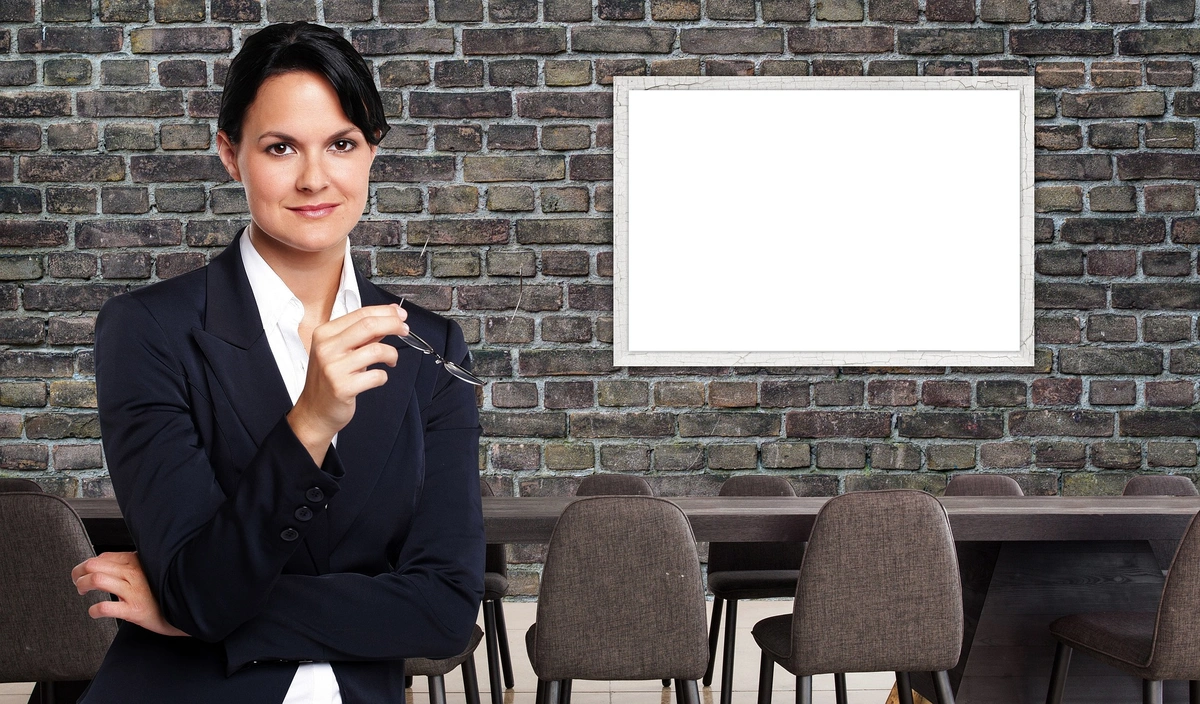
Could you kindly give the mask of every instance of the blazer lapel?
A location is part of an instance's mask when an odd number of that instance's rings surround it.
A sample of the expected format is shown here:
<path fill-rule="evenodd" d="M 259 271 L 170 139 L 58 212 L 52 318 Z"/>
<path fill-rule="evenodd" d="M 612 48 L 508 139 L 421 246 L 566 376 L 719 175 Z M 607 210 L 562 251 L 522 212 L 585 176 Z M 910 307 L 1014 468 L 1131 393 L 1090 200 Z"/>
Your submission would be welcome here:
<path fill-rule="evenodd" d="M 238 418 L 257 448 L 282 416 L 293 407 L 264 330 L 250 283 L 241 259 L 239 238 L 246 235 L 243 227 L 228 246 L 207 265 L 206 317 L 203 329 L 193 327 L 192 334 L 208 362 L 211 379 L 225 392 Z M 388 382 L 358 394 L 354 418 L 338 433 L 336 448 L 345 470 L 338 492 L 330 501 L 328 509 L 318 514 L 304 541 L 320 573 L 329 571 L 329 553 L 346 534 L 379 479 L 403 421 L 423 355 L 392 336 L 384 340 L 399 349 L 398 363 L 394 368 L 380 362 L 367 369 L 383 368 L 388 374 Z M 362 306 L 392 303 L 392 299 L 354 267 Z"/>
<path fill-rule="evenodd" d="M 229 400 L 237 416 L 257 447 L 282 416 L 293 407 L 266 336 L 251 286 L 241 261 L 239 243 L 244 227 L 229 246 L 207 265 L 206 284 L 206 307 L 204 328 L 192 328 L 193 337 L 206 357 L 212 375 Z"/>

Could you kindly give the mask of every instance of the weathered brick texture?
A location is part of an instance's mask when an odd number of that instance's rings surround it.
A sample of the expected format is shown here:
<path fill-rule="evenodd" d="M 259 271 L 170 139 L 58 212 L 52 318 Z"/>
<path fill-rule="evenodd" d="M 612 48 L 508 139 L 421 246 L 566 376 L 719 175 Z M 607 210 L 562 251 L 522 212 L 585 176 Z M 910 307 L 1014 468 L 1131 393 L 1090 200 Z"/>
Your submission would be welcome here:
<path fill-rule="evenodd" d="M 453 318 L 463 327 L 477 373 L 483 376 L 481 469 L 502 493 L 568 494 L 587 471 L 644 473 L 663 494 L 715 493 L 723 479 L 736 472 L 784 473 L 805 496 L 899 486 L 939 491 L 953 472 L 1001 472 L 1016 477 L 1030 494 L 1116 493 L 1133 472 L 1197 473 L 1200 281 L 1196 130 L 1200 107 L 1193 63 L 1200 48 L 1194 2 L 1156 1 L 1141 3 L 1025 0 L 707 0 L 381 0 L 376 9 L 362 0 L 157 0 L 43 0 L 0 1 L 0 311 L 0 473 L 34 477 L 56 494 L 111 495 L 98 438 L 91 348 L 95 311 L 112 295 L 203 266 L 249 218 L 245 195 L 215 155 L 215 118 L 229 61 L 247 34 L 269 22 L 309 19 L 337 26 L 368 60 L 379 82 L 392 127 L 373 166 L 371 200 L 351 238 L 356 262 L 385 288 Z M 1036 92 L 1035 364 L 1028 368 L 614 368 L 613 357 L 613 77 L 621 75 L 1007 75 L 1033 75 Z M 537 590 L 532 567 L 512 578 L 521 590 Z M 513 557 L 537 563 L 542 552 L 520 549 Z"/>

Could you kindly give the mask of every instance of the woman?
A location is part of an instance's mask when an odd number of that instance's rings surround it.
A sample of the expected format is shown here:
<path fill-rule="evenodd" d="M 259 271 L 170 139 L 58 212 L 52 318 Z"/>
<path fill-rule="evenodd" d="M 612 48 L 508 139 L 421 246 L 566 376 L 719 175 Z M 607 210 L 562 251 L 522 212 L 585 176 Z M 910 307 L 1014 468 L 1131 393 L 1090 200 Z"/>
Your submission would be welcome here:
<path fill-rule="evenodd" d="M 455 323 L 391 295 L 362 276 L 352 264 L 348 235 L 365 208 L 371 164 L 387 127 L 380 98 L 366 63 L 338 32 L 299 22 L 270 26 L 249 37 L 229 67 L 218 123 L 218 152 L 230 175 L 244 185 L 252 221 L 208 266 L 113 298 L 97 314 L 95 356 L 100 425 L 114 491 L 138 552 L 102 554 L 75 567 L 72 576 L 81 594 L 97 588 L 118 598 L 91 606 L 91 616 L 124 619 L 99 671 L 81 703 L 348 704 L 404 701 L 403 657 L 446 657 L 462 651 L 473 629 L 483 589 L 484 542 L 477 467 L 479 428 L 475 389 L 462 332 Z"/>

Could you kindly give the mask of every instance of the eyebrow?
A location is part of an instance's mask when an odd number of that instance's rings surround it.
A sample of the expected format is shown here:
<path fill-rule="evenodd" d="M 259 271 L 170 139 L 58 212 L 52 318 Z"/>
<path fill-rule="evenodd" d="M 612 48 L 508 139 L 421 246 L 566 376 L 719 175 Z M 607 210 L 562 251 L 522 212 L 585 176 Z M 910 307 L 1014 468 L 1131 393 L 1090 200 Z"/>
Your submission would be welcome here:
<path fill-rule="evenodd" d="M 296 138 L 281 132 L 272 131 L 263 134 L 258 139 L 260 142 L 265 139 L 273 137 L 284 141 L 295 142 Z M 329 137 L 329 141 L 335 140 L 354 132 L 360 132 L 359 128 L 355 127 L 349 127 L 334 134 Z"/>

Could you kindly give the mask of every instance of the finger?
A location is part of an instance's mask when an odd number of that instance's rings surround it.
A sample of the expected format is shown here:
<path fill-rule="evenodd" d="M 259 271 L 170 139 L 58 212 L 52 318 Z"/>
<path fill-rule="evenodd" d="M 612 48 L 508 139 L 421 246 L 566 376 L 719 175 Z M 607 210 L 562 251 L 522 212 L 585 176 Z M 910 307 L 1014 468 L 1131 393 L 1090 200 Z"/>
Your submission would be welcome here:
<path fill-rule="evenodd" d="M 345 356 L 329 365 L 330 371 L 334 374 L 340 374 L 349 375 L 366 370 L 368 366 L 378 363 L 384 363 L 394 367 L 399 358 L 399 350 L 394 346 L 385 342 L 371 342 L 348 352 Z"/>
<path fill-rule="evenodd" d="M 354 397 L 368 389 L 381 386 L 387 382 L 389 377 L 384 369 L 372 369 L 355 373 L 344 380 L 338 391 L 339 395 L 343 394 L 347 397 Z"/>
<path fill-rule="evenodd" d="M 110 575 L 127 580 L 135 573 L 140 573 L 140 567 L 104 559 L 94 558 L 83 563 L 84 567 L 82 575 L 102 573 Z"/>
<path fill-rule="evenodd" d="M 96 603 L 90 606 L 87 611 L 90 617 L 94 618 L 118 618 L 128 620 L 133 614 L 133 610 L 128 603 L 118 601 L 104 600 Z"/>
<path fill-rule="evenodd" d="M 73 582 L 77 581 L 82 576 L 88 572 L 87 559 L 72 568 L 71 573 L 71 577 Z"/>
<path fill-rule="evenodd" d="M 347 329 L 361 320 L 370 317 L 382 317 L 402 321 L 406 319 L 408 313 L 401 307 L 394 304 L 364 306 L 352 312 L 329 321 L 314 329 L 314 336 L 319 330 L 322 335 L 336 336 L 341 334 Z"/>
<path fill-rule="evenodd" d="M 379 341 L 390 335 L 408 335 L 409 327 L 407 323 L 397 317 L 381 316 L 366 316 L 347 327 L 339 336 L 346 344 L 348 349 L 354 349 L 371 342 Z"/>
<path fill-rule="evenodd" d="M 132 590 L 130 584 L 124 580 L 111 575 L 100 573 L 83 575 L 76 583 L 76 588 L 80 596 L 94 590 L 98 590 L 113 594 L 121 598 L 128 598 Z"/>
<path fill-rule="evenodd" d="M 125 565 L 140 565 L 134 552 L 122 551 L 117 551 L 113 552 L 103 552 L 97 557 L 110 563 Z"/>
<path fill-rule="evenodd" d="M 84 574 L 101 570 L 110 570 L 116 563 L 109 557 L 113 553 L 102 553 L 101 555 L 87 559 L 75 566 L 72 570 L 72 577 L 73 581 Z"/>

